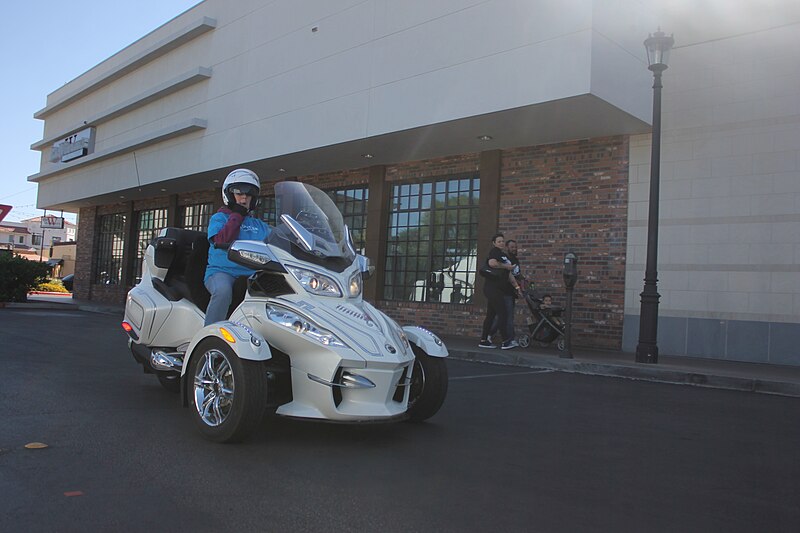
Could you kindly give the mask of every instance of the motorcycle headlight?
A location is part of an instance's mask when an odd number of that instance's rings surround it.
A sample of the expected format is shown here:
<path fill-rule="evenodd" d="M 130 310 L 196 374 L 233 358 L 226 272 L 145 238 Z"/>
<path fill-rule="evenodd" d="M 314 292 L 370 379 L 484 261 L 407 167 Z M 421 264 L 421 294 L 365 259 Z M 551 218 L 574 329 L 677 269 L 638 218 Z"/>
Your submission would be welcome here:
<path fill-rule="evenodd" d="M 287 308 L 270 304 L 266 304 L 266 310 L 267 318 L 272 322 L 310 338 L 326 346 L 333 346 L 346 347 L 346 345 L 332 333 L 324 329 L 308 318 Z"/>
<path fill-rule="evenodd" d="M 322 296 L 341 297 L 342 293 L 336 281 L 329 277 L 313 271 L 296 267 L 286 266 L 287 269 L 308 292 Z"/>
<path fill-rule="evenodd" d="M 361 272 L 357 272 L 349 279 L 349 296 L 352 298 L 357 297 L 361 294 L 363 285 L 363 280 Z"/>

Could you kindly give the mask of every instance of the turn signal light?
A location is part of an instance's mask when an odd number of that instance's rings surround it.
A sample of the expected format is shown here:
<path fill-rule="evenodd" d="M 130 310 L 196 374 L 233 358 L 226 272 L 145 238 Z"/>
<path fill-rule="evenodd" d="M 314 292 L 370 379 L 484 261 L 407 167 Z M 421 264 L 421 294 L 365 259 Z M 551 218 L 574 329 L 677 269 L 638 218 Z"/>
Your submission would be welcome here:
<path fill-rule="evenodd" d="M 232 344 L 236 342 L 235 338 L 234 337 L 226 328 L 222 327 L 220 327 L 220 331 L 222 335 L 225 340 Z"/>
<path fill-rule="evenodd" d="M 130 333 L 132 330 L 133 329 L 131 325 L 128 323 L 124 321 L 122 323 L 122 327 L 126 332 Z"/>

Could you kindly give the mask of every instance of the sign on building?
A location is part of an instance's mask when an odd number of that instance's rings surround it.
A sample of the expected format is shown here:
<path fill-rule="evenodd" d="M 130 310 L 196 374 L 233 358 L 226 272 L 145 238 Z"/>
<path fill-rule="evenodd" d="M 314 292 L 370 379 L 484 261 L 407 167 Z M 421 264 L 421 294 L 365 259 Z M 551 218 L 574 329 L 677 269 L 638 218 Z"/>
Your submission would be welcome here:
<path fill-rule="evenodd" d="M 64 229 L 64 217 L 57 217 L 54 215 L 46 215 L 41 218 L 41 222 L 40 227 L 43 229 Z"/>
<path fill-rule="evenodd" d="M 50 161 L 55 163 L 59 162 L 64 163 L 87 155 L 94 152 L 95 128 L 91 127 L 77 132 L 53 144 L 50 155 Z"/>

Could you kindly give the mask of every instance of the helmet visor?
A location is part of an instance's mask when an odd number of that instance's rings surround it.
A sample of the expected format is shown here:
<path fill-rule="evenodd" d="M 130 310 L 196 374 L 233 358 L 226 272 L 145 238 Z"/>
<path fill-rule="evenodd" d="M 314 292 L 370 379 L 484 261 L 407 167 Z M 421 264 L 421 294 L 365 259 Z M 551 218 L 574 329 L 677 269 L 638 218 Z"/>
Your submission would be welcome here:
<path fill-rule="evenodd" d="M 247 195 L 253 197 L 257 196 L 259 192 L 259 189 L 253 185 L 244 183 L 235 183 L 228 187 L 228 192 L 232 194 Z"/>

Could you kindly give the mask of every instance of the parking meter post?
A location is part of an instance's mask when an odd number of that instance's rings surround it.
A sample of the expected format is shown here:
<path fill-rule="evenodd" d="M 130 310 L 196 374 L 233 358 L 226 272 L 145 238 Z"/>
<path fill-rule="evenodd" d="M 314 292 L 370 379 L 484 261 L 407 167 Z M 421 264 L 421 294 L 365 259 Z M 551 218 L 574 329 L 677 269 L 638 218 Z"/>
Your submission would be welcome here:
<path fill-rule="evenodd" d="M 565 337 L 565 349 L 560 356 L 563 358 L 573 358 L 571 347 L 572 325 L 573 310 L 572 308 L 573 300 L 573 290 L 576 283 L 578 275 L 577 266 L 578 259 L 574 253 L 570 252 L 565 255 L 564 262 L 563 278 L 567 294 L 566 314 Z"/>

